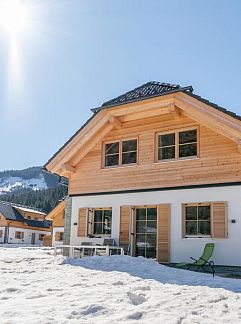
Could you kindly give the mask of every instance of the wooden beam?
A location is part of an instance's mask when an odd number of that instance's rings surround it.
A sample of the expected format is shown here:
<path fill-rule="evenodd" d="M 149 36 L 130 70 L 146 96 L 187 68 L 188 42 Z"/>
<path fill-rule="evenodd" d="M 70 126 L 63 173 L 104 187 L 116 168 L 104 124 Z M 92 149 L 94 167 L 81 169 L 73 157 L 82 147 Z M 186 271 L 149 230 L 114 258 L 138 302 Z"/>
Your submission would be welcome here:
<path fill-rule="evenodd" d="M 61 167 L 62 170 L 68 172 L 75 173 L 75 168 L 71 165 L 67 163 L 64 163 Z"/>
<path fill-rule="evenodd" d="M 237 121 L 230 119 L 228 115 L 226 119 L 226 115 L 218 111 L 216 113 L 216 109 L 197 101 L 196 99 L 190 97 L 186 98 L 189 95 L 181 94 L 176 94 L 175 105 L 182 110 L 182 111 L 186 116 L 190 117 L 195 120 L 211 129 L 224 136 L 236 142 L 240 139 L 241 131 L 241 123 Z"/>
<path fill-rule="evenodd" d="M 104 137 L 113 129 L 114 125 L 109 123 L 97 133 L 80 149 L 76 152 L 74 156 L 71 160 L 71 164 L 75 167 L 89 152 L 92 149 L 100 142 L 101 142 Z"/>
<path fill-rule="evenodd" d="M 122 129 L 122 124 L 118 118 L 111 115 L 109 118 L 109 123 L 114 126 L 112 127 L 115 128 L 119 130 L 120 129 Z"/>

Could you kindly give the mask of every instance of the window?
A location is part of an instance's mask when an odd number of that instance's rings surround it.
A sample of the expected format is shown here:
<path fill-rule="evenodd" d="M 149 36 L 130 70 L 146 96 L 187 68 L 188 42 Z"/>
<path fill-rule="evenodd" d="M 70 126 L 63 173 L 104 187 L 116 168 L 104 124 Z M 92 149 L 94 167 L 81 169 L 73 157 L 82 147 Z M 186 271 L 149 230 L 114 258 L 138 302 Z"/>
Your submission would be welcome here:
<path fill-rule="evenodd" d="M 102 235 L 106 235 L 111 234 L 112 220 L 112 210 L 110 209 L 96 209 L 98 210 L 94 210 L 94 215 L 93 213 L 94 218 L 93 223 L 93 234 L 95 235 L 97 234 Z"/>
<path fill-rule="evenodd" d="M 158 160 L 174 159 L 175 157 L 175 133 L 171 133 L 169 134 L 158 135 Z"/>
<path fill-rule="evenodd" d="M 137 163 L 137 141 L 135 138 L 134 140 L 130 140 L 124 141 L 122 143 L 122 164 L 128 164 Z"/>
<path fill-rule="evenodd" d="M 59 241 L 63 241 L 63 234 L 65 233 L 61 232 L 59 234 Z"/>
<path fill-rule="evenodd" d="M 0 230 L 0 238 L 4 237 L 3 236 L 3 230 Z"/>
<path fill-rule="evenodd" d="M 24 237 L 24 232 L 16 231 L 15 234 L 15 238 L 18 239 L 23 239 Z"/>
<path fill-rule="evenodd" d="M 42 241 L 43 241 L 45 234 L 39 234 L 39 240 Z"/>
<path fill-rule="evenodd" d="M 179 158 L 181 158 L 191 156 L 197 156 L 197 129 L 193 130 L 179 132 Z"/>
<path fill-rule="evenodd" d="M 181 159 L 189 157 L 195 157 L 198 155 L 197 138 L 197 129 L 190 129 L 192 130 L 178 131 L 174 132 L 165 134 L 158 134 L 158 152 L 157 157 L 158 161 L 168 160 L 175 159 Z"/>
<path fill-rule="evenodd" d="M 107 167 L 122 165 L 133 164 L 137 163 L 137 139 L 133 139 L 129 140 L 121 141 L 111 143 L 107 143 L 106 142 L 104 151 L 105 153 L 104 162 L 104 166 Z"/>
<path fill-rule="evenodd" d="M 31 216 L 27 216 L 28 219 L 31 219 Z"/>
<path fill-rule="evenodd" d="M 211 208 L 210 204 L 199 204 L 195 205 L 191 204 L 189 205 L 184 205 L 185 231 L 185 235 L 186 237 L 199 236 L 203 237 L 204 236 L 211 236 Z"/>
<path fill-rule="evenodd" d="M 119 142 L 114 142 L 116 143 L 111 143 L 105 144 L 105 166 L 115 166 L 119 164 Z"/>

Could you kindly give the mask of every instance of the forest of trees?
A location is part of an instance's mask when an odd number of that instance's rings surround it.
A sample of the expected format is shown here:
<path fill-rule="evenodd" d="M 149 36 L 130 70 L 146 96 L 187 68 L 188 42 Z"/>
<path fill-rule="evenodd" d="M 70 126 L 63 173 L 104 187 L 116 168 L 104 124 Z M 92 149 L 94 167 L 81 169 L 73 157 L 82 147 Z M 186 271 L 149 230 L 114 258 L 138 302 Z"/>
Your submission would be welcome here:
<path fill-rule="evenodd" d="M 16 192 L 8 194 L 5 194 L 0 196 L 0 200 L 2 200 L 31 207 L 37 208 L 41 210 L 46 213 L 50 212 L 57 204 L 57 202 L 67 195 L 67 187 L 62 185 L 60 185 L 54 188 L 49 188 L 44 190 L 34 191 L 30 189 L 21 189 L 21 192 Z"/>

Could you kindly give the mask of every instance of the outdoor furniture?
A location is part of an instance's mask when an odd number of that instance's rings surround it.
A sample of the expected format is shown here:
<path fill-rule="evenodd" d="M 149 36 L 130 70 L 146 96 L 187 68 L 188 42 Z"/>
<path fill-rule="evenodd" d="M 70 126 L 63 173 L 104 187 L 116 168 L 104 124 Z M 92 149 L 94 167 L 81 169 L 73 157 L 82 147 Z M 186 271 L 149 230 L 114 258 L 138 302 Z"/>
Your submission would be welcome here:
<path fill-rule="evenodd" d="M 110 238 L 105 238 L 103 242 L 103 245 L 98 245 L 101 247 L 106 246 L 111 247 L 115 246 L 115 240 Z M 106 255 L 106 250 L 102 248 L 98 249 L 96 249 L 96 255 L 97 255 L 101 256 Z M 109 254 L 111 255 L 113 254 L 111 250 L 109 250 Z M 118 253 L 118 252 L 116 249 L 114 254 Z"/>
<path fill-rule="evenodd" d="M 79 257 L 90 256 L 94 255 L 93 254 L 93 249 L 89 248 L 85 249 L 87 248 L 84 247 L 89 246 L 87 247 L 92 246 L 92 242 L 81 242 L 81 246 L 84 246 L 82 247 L 78 247 L 80 248 L 75 247 L 74 249 L 74 253 L 75 251 L 79 251 L 80 254 Z"/>
<path fill-rule="evenodd" d="M 206 272 L 209 272 L 204 268 L 207 266 L 209 266 L 214 278 L 215 273 L 214 266 L 214 262 L 209 260 L 212 256 L 215 244 L 213 243 L 207 243 L 205 246 L 202 256 L 198 259 L 191 257 L 190 258 L 196 262 L 190 263 L 179 263 L 174 266 L 179 268 L 183 267 L 186 267 L 186 270 L 190 270 L 191 268 L 195 266 L 195 271 L 200 271 L 198 270 L 202 269 Z"/>

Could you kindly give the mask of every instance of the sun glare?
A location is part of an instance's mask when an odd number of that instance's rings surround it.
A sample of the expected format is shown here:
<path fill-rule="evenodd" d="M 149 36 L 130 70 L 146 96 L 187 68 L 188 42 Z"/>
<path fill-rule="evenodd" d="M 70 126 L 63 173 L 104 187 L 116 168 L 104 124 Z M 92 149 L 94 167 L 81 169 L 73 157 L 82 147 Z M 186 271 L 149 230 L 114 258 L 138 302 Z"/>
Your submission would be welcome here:
<path fill-rule="evenodd" d="M 0 3 L 0 27 L 4 29 L 11 34 L 15 35 L 24 31 L 24 30 L 27 26 L 29 18 L 28 8 L 22 2 L 15 0 L 2 0 Z"/>

